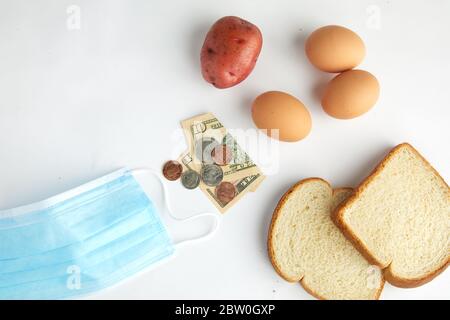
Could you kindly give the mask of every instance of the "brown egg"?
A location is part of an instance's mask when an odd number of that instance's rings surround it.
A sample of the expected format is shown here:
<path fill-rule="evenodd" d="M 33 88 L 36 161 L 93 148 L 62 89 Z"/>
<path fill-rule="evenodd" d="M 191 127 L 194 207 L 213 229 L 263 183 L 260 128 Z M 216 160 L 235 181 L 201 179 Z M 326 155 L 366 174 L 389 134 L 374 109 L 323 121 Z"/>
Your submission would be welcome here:
<path fill-rule="evenodd" d="M 258 128 L 264 130 L 267 135 L 282 141 L 293 142 L 303 139 L 309 134 L 312 125 L 310 113 L 301 101 L 289 94 L 278 91 L 269 91 L 258 96 L 254 101 L 252 107 L 252 116 L 255 123 Z"/>
<path fill-rule="evenodd" d="M 352 69 L 360 64 L 365 55 L 365 47 L 361 38 L 351 30 L 341 26 L 331 25 L 316 29 L 308 38 L 305 45 L 306 54 L 311 63 L 317 68 L 325 72 L 336 73 Z"/>
<path fill-rule="evenodd" d="M 322 100 L 322 106 L 325 112 L 331 116 L 340 119 L 349 119 L 357 117 L 369 111 L 375 104 L 378 99 L 380 90 L 379 84 L 376 78 L 369 72 L 361 70 L 351 70 L 340 74 L 330 81 L 325 90 Z"/>

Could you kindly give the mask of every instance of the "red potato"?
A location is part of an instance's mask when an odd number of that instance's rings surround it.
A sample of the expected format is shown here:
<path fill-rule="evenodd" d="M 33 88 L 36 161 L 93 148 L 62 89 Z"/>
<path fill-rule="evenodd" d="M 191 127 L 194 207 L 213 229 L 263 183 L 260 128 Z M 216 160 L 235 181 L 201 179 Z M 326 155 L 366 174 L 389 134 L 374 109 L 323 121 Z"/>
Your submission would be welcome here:
<path fill-rule="evenodd" d="M 262 48 L 262 35 L 258 27 L 249 22 L 237 17 L 232 16 L 228 16 L 220 19 L 213 25 L 206 36 L 201 52 L 201 62 L 202 74 L 205 80 L 218 88 L 228 88 L 236 85 L 246 79 L 253 69 Z"/>

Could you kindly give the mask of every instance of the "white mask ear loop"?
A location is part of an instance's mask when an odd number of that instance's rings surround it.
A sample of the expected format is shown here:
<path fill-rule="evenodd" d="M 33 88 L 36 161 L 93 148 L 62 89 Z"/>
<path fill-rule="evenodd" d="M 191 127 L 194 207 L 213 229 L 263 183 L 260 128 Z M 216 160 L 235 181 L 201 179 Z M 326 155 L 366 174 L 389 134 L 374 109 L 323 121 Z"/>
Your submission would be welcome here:
<path fill-rule="evenodd" d="M 208 238 L 212 237 L 217 230 L 219 225 L 219 219 L 217 215 L 213 213 L 207 212 L 197 214 L 190 217 L 181 219 L 176 217 L 173 213 L 170 206 L 168 196 L 168 191 L 166 186 L 159 174 L 159 173 L 152 169 L 148 168 L 136 168 L 128 171 L 132 174 L 136 174 L 147 173 L 151 174 L 155 176 L 159 182 L 162 188 L 163 192 L 163 201 L 169 214 L 171 218 L 180 222 L 184 222 L 194 220 L 202 217 L 209 216 L 214 218 L 214 223 L 209 232 L 201 236 L 180 241 L 174 244 L 179 247 L 182 244 L 190 243 L 195 242 L 202 240 L 206 240 Z"/>

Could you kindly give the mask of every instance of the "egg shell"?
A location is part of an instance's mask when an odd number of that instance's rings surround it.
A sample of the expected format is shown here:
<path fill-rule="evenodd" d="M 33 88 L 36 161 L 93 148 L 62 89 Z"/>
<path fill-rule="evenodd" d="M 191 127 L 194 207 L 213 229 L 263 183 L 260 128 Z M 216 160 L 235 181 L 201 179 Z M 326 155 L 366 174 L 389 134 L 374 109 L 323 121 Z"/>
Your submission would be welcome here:
<path fill-rule="evenodd" d="M 333 73 L 337 73 L 352 69 L 359 65 L 365 56 L 365 45 L 361 38 L 351 30 L 341 26 L 331 25 L 316 29 L 308 38 L 305 44 L 305 51 L 308 58 L 315 67 L 323 71 Z"/>
<path fill-rule="evenodd" d="M 340 119 L 349 119 L 357 117 L 367 112 L 374 106 L 378 99 L 380 91 L 380 87 L 377 79 L 369 72 L 361 70 L 351 70 L 340 74 L 331 80 L 326 87 L 322 100 L 322 106 L 325 112 L 331 116 Z"/>
<path fill-rule="evenodd" d="M 274 138 L 277 138 L 282 141 L 291 142 L 299 141 L 307 136 L 311 130 L 312 124 L 310 113 L 301 101 L 289 94 L 278 91 L 269 91 L 258 96 L 254 101 L 252 107 L 252 115 L 255 125 L 260 129 L 264 130 L 267 135 Z"/>

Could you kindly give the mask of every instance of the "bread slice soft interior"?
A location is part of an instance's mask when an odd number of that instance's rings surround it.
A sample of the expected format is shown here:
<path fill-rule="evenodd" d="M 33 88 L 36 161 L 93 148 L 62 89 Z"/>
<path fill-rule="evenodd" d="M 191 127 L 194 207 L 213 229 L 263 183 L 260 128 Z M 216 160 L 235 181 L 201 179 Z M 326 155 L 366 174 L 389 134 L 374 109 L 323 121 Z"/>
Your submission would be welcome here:
<path fill-rule="evenodd" d="M 372 173 L 356 190 L 349 200 L 336 210 L 332 216 L 335 223 L 363 254 L 370 261 L 383 269 L 386 280 L 399 287 L 415 287 L 430 281 L 448 266 L 450 251 L 450 193 L 448 185 L 423 157 L 410 145 L 405 143 L 394 148 Z"/>
<path fill-rule="evenodd" d="M 352 193 L 352 189 L 344 188 L 333 190 L 327 182 L 318 178 L 312 178 L 301 181 L 292 187 L 280 200 L 274 212 L 270 229 L 268 242 L 269 256 L 276 271 L 286 280 L 290 282 L 300 282 L 307 292 L 320 299 L 333 299 L 337 300 L 350 299 L 378 299 L 384 284 L 383 278 L 352 245 L 332 222 L 330 215 L 332 210 Z"/>

